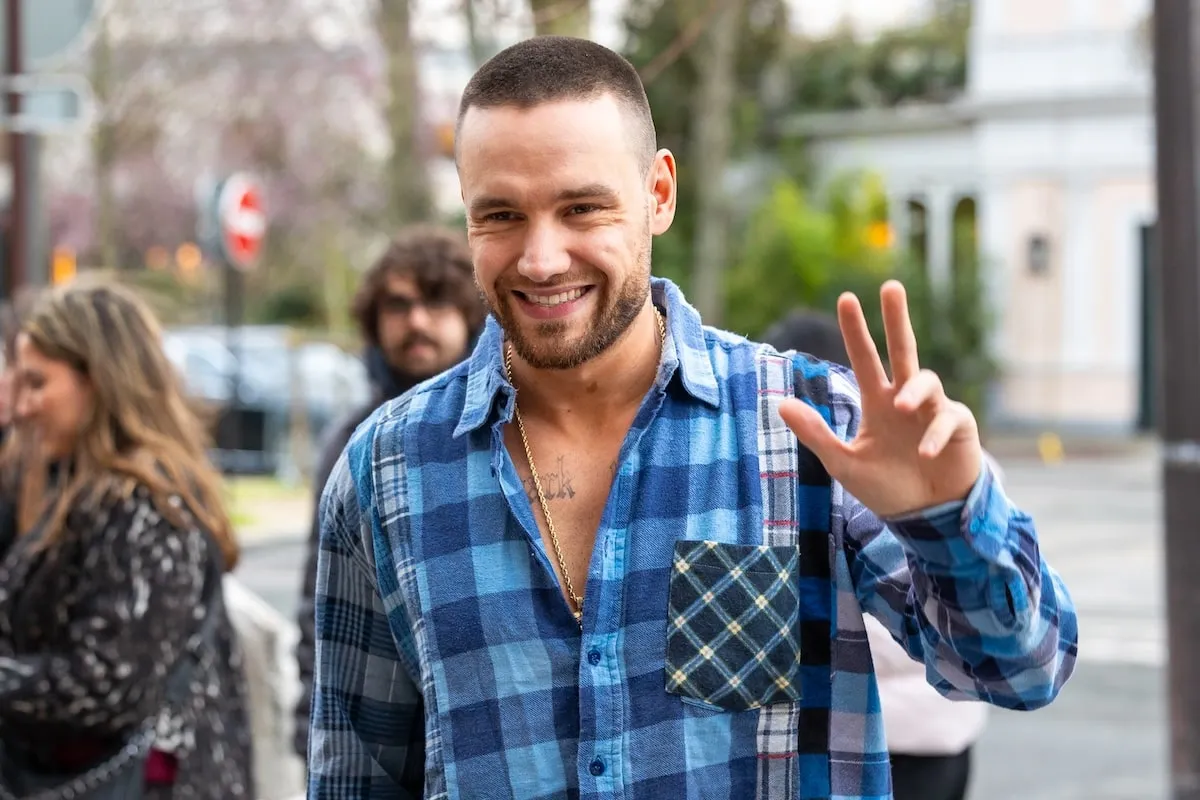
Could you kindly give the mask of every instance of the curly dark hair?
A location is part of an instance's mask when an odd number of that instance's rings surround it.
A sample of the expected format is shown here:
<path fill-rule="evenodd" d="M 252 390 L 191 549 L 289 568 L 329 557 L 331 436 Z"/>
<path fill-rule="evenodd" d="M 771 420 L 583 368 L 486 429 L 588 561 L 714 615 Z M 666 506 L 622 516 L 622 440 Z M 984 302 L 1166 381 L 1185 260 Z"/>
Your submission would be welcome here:
<path fill-rule="evenodd" d="M 352 303 L 352 313 L 366 342 L 376 346 L 380 344 L 378 334 L 378 317 L 379 305 L 388 275 L 412 276 L 426 301 L 448 301 L 462 312 L 472 337 L 480 331 L 487 313 L 475 283 L 470 251 L 464 239 L 448 229 L 426 225 L 415 225 L 404 229 L 395 236 L 384 253 L 366 273 Z"/>

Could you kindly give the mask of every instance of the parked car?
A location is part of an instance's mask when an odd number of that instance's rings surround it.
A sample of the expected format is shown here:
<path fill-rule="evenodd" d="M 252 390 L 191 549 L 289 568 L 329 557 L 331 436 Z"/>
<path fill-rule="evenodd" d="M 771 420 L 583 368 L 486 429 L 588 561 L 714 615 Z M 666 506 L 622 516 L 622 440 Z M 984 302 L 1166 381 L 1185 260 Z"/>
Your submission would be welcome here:
<path fill-rule="evenodd" d="M 217 446 L 214 456 L 224 471 L 242 473 L 293 473 L 310 465 L 298 463 L 302 456 L 295 451 L 294 427 L 301 424 L 310 446 L 343 409 L 365 403 L 370 391 L 366 369 L 359 359 L 331 343 L 318 341 L 294 342 L 292 330 L 284 326 L 245 326 L 231 330 L 218 326 L 187 326 L 168 329 L 164 334 L 164 349 L 181 374 L 187 394 L 221 410 L 214 434 Z"/>

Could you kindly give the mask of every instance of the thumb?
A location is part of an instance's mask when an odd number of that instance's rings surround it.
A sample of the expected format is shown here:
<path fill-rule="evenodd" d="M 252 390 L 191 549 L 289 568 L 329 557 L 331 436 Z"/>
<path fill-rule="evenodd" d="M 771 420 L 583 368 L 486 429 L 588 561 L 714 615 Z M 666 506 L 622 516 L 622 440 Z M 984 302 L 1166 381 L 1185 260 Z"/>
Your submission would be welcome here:
<path fill-rule="evenodd" d="M 780 417 L 796 436 L 800 443 L 815 454 L 831 475 L 840 472 L 839 467 L 847 452 L 847 445 L 841 441 L 830 426 L 815 408 L 797 398 L 786 398 L 780 404 L 779 409 Z"/>

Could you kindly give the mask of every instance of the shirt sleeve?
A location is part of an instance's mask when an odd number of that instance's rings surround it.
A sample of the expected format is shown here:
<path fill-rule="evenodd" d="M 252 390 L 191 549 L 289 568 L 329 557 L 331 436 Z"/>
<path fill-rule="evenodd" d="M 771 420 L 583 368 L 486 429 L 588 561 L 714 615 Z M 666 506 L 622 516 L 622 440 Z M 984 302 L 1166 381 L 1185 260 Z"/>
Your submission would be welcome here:
<path fill-rule="evenodd" d="M 321 499 L 320 551 L 318 556 L 315 607 L 316 660 L 309 751 L 309 800 L 356 800 L 420 798 L 422 791 L 424 765 L 421 745 L 424 734 L 422 702 L 411 661 L 402 655 L 393 631 L 374 565 L 374 531 L 378 521 L 372 497 L 374 423 L 359 431 L 334 467 Z M 401 457 L 389 457 L 389 476 L 403 482 L 404 469 Z"/>
<path fill-rule="evenodd" d="M 925 664 L 929 683 L 946 696 L 981 700 L 1009 709 L 1032 710 L 1052 702 L 1073 671 L 1077 655 L 1078 634 L 1075 608 L 1061 577 L 1042 559 L 1034 521 L 1010 501 L 994 474 L 989 457 L 984 459 L 981 473 L 966 499 L 883 522 L 851 495 L 835 485 L 834 515 L 842 517 L 844 544 L 855 593 L 864 610 L 877 618 L 914 659 Z M 835 367 L 830 377 L 835 427 L 847 441 L 855 436 L 861 416 L 857 387 L 850 372 Z"/>

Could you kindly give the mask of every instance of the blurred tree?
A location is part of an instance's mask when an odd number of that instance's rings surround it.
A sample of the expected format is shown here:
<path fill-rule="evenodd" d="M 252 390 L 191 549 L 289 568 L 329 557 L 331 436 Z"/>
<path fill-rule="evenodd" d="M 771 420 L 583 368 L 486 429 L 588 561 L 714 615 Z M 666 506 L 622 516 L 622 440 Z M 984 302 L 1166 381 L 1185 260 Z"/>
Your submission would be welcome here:
<path fill-rule="evenodd" d="M 265 182 L 271 227 L 262 268 L 250 278 L 250 303 L 293 281 L 309 287 L 319 303 L 325 303 L 321 286 L 329 266 L 330 238 L 354 264 L 389 224 L 389 121 L 386 116 L 388 64 L 372 15 L 339 0 L 235 0 L 110 0 L 98 24 L 90 51 L 64 69 L 88 69 L 96 88 L 97 114 L 91 138 L 55 137 L 46 165 L 53 240 L 79 251 L 82 266 L 107 265 L 142 270 L 147 250 L 159 246 L 171 252 L 182 242 L 195 240 L 197 180 L 243 169 L 254 171 Z M 199 291 L 187 283 L 179 291 Z"/>
<path fill-rule="evenodd" d="M 982 420 L 988 385 L 997 372 L 986 343 L 993 319 L 973 242 L 973 220 L 961 219 L 955 230 L 961 246 L 948 292 L 931 285 L 926 269 L 893 243 L 886 224 L 888 211 L 882 183 L 873 173 L 846 172 L 833 179 L 815 204 L 795 180 L 779 180 L 748 226 L 741 259 L 728 274 L 728 328 L 753 338 L 794 308 L 834 309 L 838 295 L 849 290 L 859 297 L 873 335 L 881 350 L 885 340 L 879 301 L 879 286 L 891 276 L 900 279 L 908 290 L 911 321 L 920 346 L 922 365 L 938 372 L 950 396 L 967 404 Z"/>
<path fill-rule="evenodd" d="M 722 0 L 701 38 L 701 49 L 707 56 L 700 61 L 696 103 L 693 107 L 695 138 L 691 154 L 695 178 L 695 214 L 703 223 L 695 228 L 694 263 L 692 300 L 703 317 L 712 324 L 719 326 L 724 309 L 724 273 L 728 266 L 731 219 L 726 177 L 731 155 L 733 130 L 734 96 L 737 81 L 736 60 L 744 0 Z"/>
<path fill-rule="evenodd" d="M 110 19 L 121 0 L 112 0 L 108 7 L 97 12 L 90 73 L 92 90 L 97 109 L 92 138 L 93 161 L 95 192 L 98 262 L 102 268 L 111 269 L 118 267 L 116 221 L 112 174 L 117 155 L 117 136 L 111 109 L 113 75 L 110 31 Z"/>
<path fill-rule="evenodd" d="M 587 38 L 590 33 L 590 0 L 528 0 L 533 19 L 535 35 L 561 35 Z"/>
<path fill-rule="evenodd" d="M 841 291 L 856 291 L 870 310 L 880 283 L 897 270 L 899 259 L 896 251 L 876 232 L 887 217 L 886 199 L 880 179 L 868 173 L 847 173 L 832 181 L 815 204 L 797 182 L 787 178 L 777 181 L 748 224 L 739 261 L 727 274 L 727 325 L 734 331 L 755 337 L 795 306 L 832 309 Z"/>
<path fill-rule="evenodd" d="M 377 32 L 387 66 L 387 91 L 386 117 L 390 136 L 391 154 L 387 170 L 388 196 L 391 222 L 396 225 L 427 220 L 433 215 L 431 190 L 424 156 L 418 146 L 421 121 L 416 48 L 411 29 L 411 0 L 377 0 L 374 12 Z"/>
<path fill-rule="evenodd" d="M 679 159 L 679 205 L 673 229 L 655 241 L 654 272 L 672 279 L 690 292 L 693 287 L 698 216 L 696 202 L 699 177 L 696 173 L 702 155 L 698 152 L 697 107 L 700 103 L 701 64 L 712 55 L 705 35 L 724 5 L 722 0 L 631 0 L 626 7 L 624 22 L 627 38 L 623 52 L 642 74 L 654 117 L 659 146 L 670 149 Z M 760 150 L 766 130 L 763 108 L 770 105 L 772 66 L 783 55 L 788 33 L 786 0 L 738 0 L 739 18 L 734 24 L 739 33 L 732 57 L 735 64 L 729 150 L 732 160 Z"/>
<path fill-rule="evenodd" d="M 793 93 L 792 112 L 846 110 L 868 107 L 889 107 L 912 101 L 944 101 L 961 91 L 966 81 L 967 43 L 971 18 L 971 3 L 950 0 L 937 3 L 929 21 L 888 31 L 871 41 L 859 41 L 847 27 L 831 36 L 816 40 L 798 40 L 790 62 L 789 79 Z"/>
<path fill-rule="evenodd" d="M 462 0 L 461 8 L 468 38 L 468 45 L 472 63 L 472 69 L 477 69 L 489 56 L 490 47 L 485 41 L 485 37 L 480 29 L 479 18 L 478 0 Z"/>

